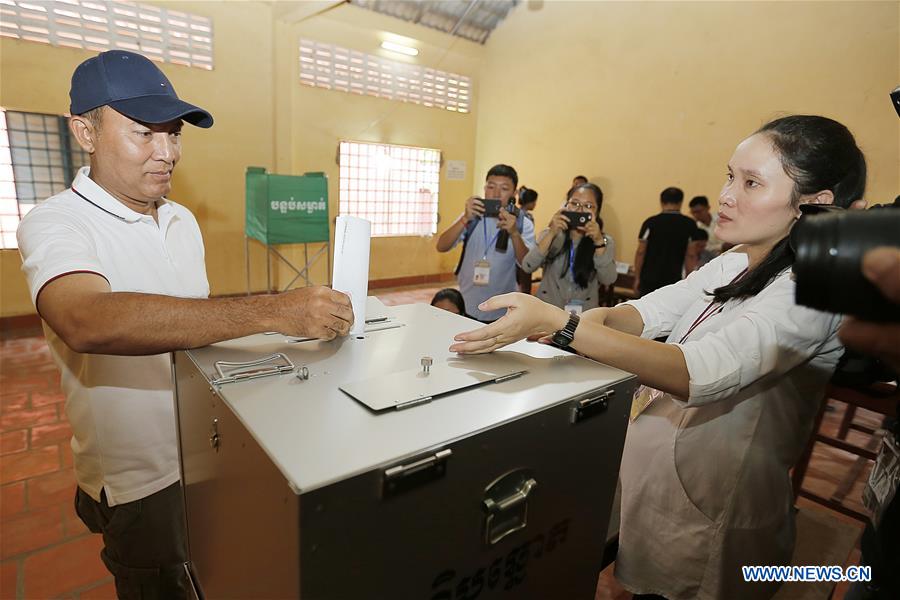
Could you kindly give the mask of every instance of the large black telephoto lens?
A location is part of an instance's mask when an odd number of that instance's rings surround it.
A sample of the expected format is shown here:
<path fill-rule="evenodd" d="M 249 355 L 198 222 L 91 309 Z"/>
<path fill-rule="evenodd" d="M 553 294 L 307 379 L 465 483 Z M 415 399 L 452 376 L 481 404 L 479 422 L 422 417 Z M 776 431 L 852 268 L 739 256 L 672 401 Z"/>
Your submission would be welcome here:
<path fill-rule="evenodd" d="M 878 246 L 900 247 L 900 210 L 881 209 L 862 211 L 851 211 L 804 216 L 791 231 L 790 242 L 795 254 L 793 270 L 796 282 L 796 303 L 829 312 L 853 315 L 870 321 L 900 321 L 900 307 L 886 299 L 881 293 L 861 272 L 862 258 L 867 251 Z"/>

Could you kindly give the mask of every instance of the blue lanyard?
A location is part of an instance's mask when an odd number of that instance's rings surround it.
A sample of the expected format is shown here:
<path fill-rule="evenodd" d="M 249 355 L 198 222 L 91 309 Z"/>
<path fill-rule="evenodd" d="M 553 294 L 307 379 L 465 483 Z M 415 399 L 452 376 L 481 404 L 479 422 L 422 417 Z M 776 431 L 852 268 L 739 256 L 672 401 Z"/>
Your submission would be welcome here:
<path fill-rule="evenodd" d="M 574 266 L 575 246 L 574 242 L 573 240 L 570 247 L 569 256 L 569 268 L 571 276 L 573 283 L 575 280 Z"/>
<path fill-rule="evenodd" d="M 485 249 L 483 259 L 487 259 L 487 254 L 499 235 L 500 229 L 495 233 L 492 239 L 488 243 L 488 235 L 487 231 L 486 218 L 482 218 L 483 227 L 485 243 Z"/>

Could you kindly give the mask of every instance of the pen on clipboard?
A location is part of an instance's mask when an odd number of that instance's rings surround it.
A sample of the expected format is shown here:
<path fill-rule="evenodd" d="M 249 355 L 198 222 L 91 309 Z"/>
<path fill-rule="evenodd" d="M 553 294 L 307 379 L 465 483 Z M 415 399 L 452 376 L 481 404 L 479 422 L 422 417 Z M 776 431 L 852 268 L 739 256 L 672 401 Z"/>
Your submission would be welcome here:
<path fill-rule="evenodd" d="M 388 317 L 380 317 L 378 318 L 368 319 L 364 322 L 367 324 L 371 324 L 385 322 L 388 320 Z"/>

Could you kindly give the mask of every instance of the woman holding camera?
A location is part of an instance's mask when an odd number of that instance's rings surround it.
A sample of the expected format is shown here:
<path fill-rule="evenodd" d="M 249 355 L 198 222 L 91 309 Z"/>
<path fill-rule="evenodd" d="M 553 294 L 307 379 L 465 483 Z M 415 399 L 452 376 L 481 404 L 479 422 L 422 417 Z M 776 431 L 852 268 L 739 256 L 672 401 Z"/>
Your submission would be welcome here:
<path fill-rule="evenodd" d="M 834 204 L 845 208 L 864 194 L 866 162 L 851 133 L 842 124 L 820 116 L 791 116 L 772 121 L 739 144 L 730 159 L 722 192 L 716 236 L 736 246 L 679 282 L 620 306 L 591 310 L 580 320 L 554 307 L 515 293 L 495 297 L 484 303 L 491 309 L 508 308 L 507 314 L 494 325 L 460 335 L 451 350 L 463 353 L 489 352 L 526 337 L 569 345 L 586 356 L 636 374 L 643 384 L 635 395 L 620 470 L 622 497 L 617 579 L 633 593 L 672 599 L 771 598 L 779 583 L 744 581 L 743 565 L 788 565 L 791 559 L 795 534 L 790 470 L 806 445 L 826 385 L 843 350 L 836 334 L 841 317 L 796 305 L 791 274 L 793 255 L 787 239 L 804 203 Z M 652 341 L 667 334 L 667 343 Z"/>
<path fill-rule="evenodd" d="M 554 214 L 547 229 L 542 232 L 537 244 L 531 249 L 522 262 L 523 271 L 530 273 L 543 266 L 543 275 L 537 294 L 541 300 L 570 312 L 580 312 L 599 306 L 599 293 L 598 284 L 608 285 L 616 281 L 615 250 L 613 239 L 602 232 L 602 222 L 599 218 L 603 197 L 601 189 L 593 183 L 586 183 L 570 189 L 566 204 Z"/>

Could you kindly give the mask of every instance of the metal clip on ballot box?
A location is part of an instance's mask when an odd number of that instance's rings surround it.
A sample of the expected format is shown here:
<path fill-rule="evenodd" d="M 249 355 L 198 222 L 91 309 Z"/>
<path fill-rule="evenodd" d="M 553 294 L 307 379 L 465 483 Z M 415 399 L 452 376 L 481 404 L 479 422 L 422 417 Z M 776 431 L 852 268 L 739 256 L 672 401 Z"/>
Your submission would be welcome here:
<path fill-rule="evenodd" d="M 210 381 L 215 385 L 221 385 L 230 383 L 293 372 L 295 368 L 294 363 L 283 353 L 276 353 L 260 359 L 240 362 L 225 361 L 223 360 L 215 361 L 214 366 L 218 377 Z M 279 364 L 273 361 L 283 361 Z"/>

